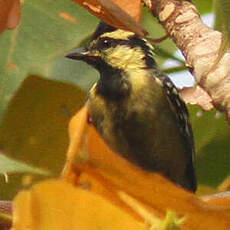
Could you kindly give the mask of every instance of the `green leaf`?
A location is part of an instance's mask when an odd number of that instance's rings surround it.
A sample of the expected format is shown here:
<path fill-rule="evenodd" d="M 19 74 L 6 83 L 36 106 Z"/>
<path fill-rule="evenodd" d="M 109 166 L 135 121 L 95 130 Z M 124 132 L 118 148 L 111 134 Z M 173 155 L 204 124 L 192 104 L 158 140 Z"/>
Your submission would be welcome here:
<path fill-rule="evenodd" d="M 20 173 L 24 172 L 36 174 L 47 175 L 49 174 L 48 171 L 44 170 L 34 167 L 31 166 L 26 164 L 19 161 L 14 160 L 7 157 L 1 153 L 0 154 L 0 174 L 16 173 Z"/>
<path fill-rule="evenodd" d="M 157 54 L 156 55 L 166 59 L 171 59 L 178 62 L 183 65 L 185 66 L 185 61 L 180 58 L 179 58 L 175 56 L 171 53 L 168 52 L 168 51 L 161 48 L 155 45 L 155 50 L 153 51 Z"/>
<path fill-rule="evenodd" d="M 230 175 L 230 156 L 229 152 L 230 146 L 230 131 L 229 126 L 226 121 L 224 115 L 214 110 L 207 112 L 202 112 L 199 108 L 192 106 L 190 109 L 191 120 L 194 132 L 195 141 L 197 158 L 196 165 L 198 180 L 199 183 L 209 185 L 215 187 L 219 185 L 226 177 Z"/>
<path fill-rule="evenodd" d="M 47 0 L 39 1 L 33 0 L 22 2 L 22 17 L 20 25 L 14 30 L 5 32 L 1 35 L 0 40 L 1 53 L 0 60 L 0 99 L 0 124 L 4 113 L 11 99 L 18 88 L 25 78 L 30 75 L 35 75 L 52 78 L 55 78 L 55 59 L 61 56 L 63 57 L 67 52 L 77 46 L 92 33 L 97 24 L 98 20 L 76 4 L 71 1 L 56 0 L 58 1 Z M 82 75 L 78 75 L 75 67 L 72 72 L 71 77 L 76 78 Z M 65 79 L 65 74 L 61 79 Z M 69 70 L 67 74 L 71 73 Z"/>
<path fill-rule="evenodd" d="M 217 30 L 225 32 L 225 31 L 230 29 L 230 23 L 228 19 L 228 18 L 230 11 L 230 2 L 227 0 L 214 0 L 214 4 L 215 18 L 215 24 L 214 26 Z"/>
<path fill-rule="evenodd" d="M 210 12 L 212 12 L 213 2 L 212 0 L 193 0 L 192 3 L 193 1 L 193 5 L 194 3 L 200 14 L 212 13 Z"/>
<path fill-rule="evenodd" d="M 90 87 L 94 84 L 93 83 L 97 81 L 99 77 L 99 73 L 92 67 L 83 62 L 65 58 L 66 57 L 59 57 L 54 60 L 53 66 L 52 75 L 55 80 L 59 80 L 63 82 L 74 84 L 82 88 L 83 89 L 88 91 L 89 87 Z"/>
<path fill-rule="evenodd" d="M 215 29 L 216 29 L 222 32 L 223 35 L 220 48 L 218 57 L 216 62 L 218 63 L 218 62 L 225 53 L 226 51 L 230 46 L 230 23 L 229 19 L 230 9 L 230 4 L 229 0 L 216 0 L 214 1 L 215 17 Z"/>
<path fill-rule="evenodd" d="M 28 165 L 32 165 L 38 168 L 42 168 L 52 173 L 52 175 L 59 176 L 65 162 L 69 139 L 68 136 L 68 124 L 71 118 L 80 108 L 84 103 L 87 95 L 79 88 L 68 84 L 46 79 L 36 76 L 28 76 L 24 81 L 12 99 L 5 114 L 0 131 L 0 148 L 11 158 L 24 162 Z M 22 180 L 24 180 L 24 175 L 13 175 L 9 177 L 9 182 L 5 183 L 4 178 L 0 176 L 0 182 L 1 186 L 0 193 L 0 197 L 6 199 L 12 199 L 16 192 L 23 188 Z M 45 178 L 34 174 L 32 179 L 32 183 Z"/>

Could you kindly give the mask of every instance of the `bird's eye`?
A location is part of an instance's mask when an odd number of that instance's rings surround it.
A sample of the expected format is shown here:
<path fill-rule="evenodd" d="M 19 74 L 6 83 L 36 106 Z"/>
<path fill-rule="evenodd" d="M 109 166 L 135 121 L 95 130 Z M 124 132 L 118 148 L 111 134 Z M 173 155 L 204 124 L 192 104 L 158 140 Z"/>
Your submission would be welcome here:
<path fill-rule="evenodd" d="M 110 41 L 108 39 L 104 39 L 102 40 L 103 46 L 108 47 L 110 46 Z"/>
<path fill-rule="evenodd" d="M 95 48 L 99 50 L 103 50 L 111 47 L 112 46 L 113 46 L 112 40 L 108 38 L 101 38 L 97 43 L 95 47 Z"/>

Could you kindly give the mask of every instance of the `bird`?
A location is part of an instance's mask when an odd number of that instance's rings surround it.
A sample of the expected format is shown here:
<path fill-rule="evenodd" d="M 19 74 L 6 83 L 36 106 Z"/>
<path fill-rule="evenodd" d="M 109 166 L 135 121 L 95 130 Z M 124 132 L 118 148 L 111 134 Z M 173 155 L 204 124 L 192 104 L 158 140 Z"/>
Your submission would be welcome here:
<path fill-rule="evenodd" d="M 83 61 L 96 69 L 100 75 L 99 79 L 92 87 L 89 91 L 87 102 L 89 106 L 89 120 L 93 125 L 111 149 L 132 163 L 146 171 L 159 173 L 178 185 L 192 192 L 196 192 L 197 186 L 194 163 L 195 153 L 193 133 L 190 122 L 188 110 L 178 90 L 169 77 L 160 71 L 155 61 L 154 47 L 146 38 L 140 37 L 132 32 L 118 29 L 101 22 L 88 45 L 84 48 L 80 48 L 65 56 L 72 59 Z"/>

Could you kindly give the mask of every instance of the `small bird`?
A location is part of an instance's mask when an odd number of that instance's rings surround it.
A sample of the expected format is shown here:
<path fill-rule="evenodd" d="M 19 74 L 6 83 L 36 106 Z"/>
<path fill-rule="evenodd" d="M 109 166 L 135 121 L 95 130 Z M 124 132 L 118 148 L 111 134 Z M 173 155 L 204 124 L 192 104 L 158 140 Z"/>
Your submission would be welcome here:
<path fill-rule="evenodd" d="M 194 168 L 194 144 L 193 135 L 186 106 L 179 94 L 177 89 L 169 78 L 169 77 L 160 72 L 155 62 L 154 57 L 153 46 L 145 39 L 138 36 L 132 32 L 114 28 L 103 23 L 101 23 L 95 33 L 88 47 L 84 49 L 79 49 L 75 52 L 66 56 L 69 58 L 84 61 L 95 68 L 100 73 L 100 79 L 94 85 L 89 92 L 88 100 L 90 121 L 95 127 L 100 134 L 111 149 L 127 159 L 131 162 L 145 170 L 153 172 L 158 172 L 177 184 L 189 190 L 194 192 L 197 186 Z"/>

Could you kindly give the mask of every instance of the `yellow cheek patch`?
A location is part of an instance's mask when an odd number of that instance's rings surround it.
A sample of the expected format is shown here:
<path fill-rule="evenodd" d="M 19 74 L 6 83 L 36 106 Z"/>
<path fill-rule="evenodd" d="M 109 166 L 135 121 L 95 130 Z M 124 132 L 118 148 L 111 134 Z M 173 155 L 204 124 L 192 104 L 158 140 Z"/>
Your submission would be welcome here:
<path fill-rule="evenodd" d="M 104 55 L 103 57 L 107 63 L 116 68 L 122 69 L 127 72 L 132 71 L 133 71 L 146 67 L 145 62 L 143 59 L 145 55 L 141 49 L 142 48 L 136 47 L 132 48 L 132 49 L 123 45 L 118 45 L 117 47 L 108 49 Z"/>

